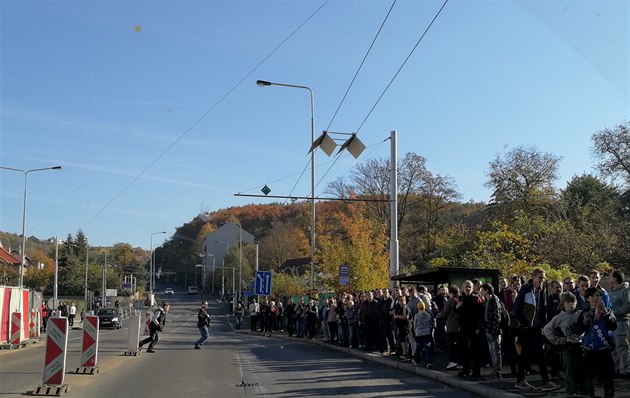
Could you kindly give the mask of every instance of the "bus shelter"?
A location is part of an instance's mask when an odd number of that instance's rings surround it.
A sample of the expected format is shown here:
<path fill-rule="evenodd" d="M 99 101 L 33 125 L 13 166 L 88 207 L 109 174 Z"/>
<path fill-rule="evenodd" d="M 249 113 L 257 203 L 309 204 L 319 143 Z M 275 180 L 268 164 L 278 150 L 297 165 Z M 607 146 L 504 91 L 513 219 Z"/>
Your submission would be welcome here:
<path fill-rule="evenodd" d="M 432 268 L 424 270 L 418 272 L 401 274 L 391 277 L 391 280 L 397 281 L 401 285 L 411 285 L 417 287 L 421 285 L 425 286 L 431 291 L 435 292 L 438 287 L 446 287 L 456 285 L 461 288 L 462 284 L 465 280 L 470 280 L 477 279 L 484 283 L 489 283 L 498 291 L 499 270 L 495 269 L 467 268 L 461 267 L 441 267 L 437 268 Z"/>

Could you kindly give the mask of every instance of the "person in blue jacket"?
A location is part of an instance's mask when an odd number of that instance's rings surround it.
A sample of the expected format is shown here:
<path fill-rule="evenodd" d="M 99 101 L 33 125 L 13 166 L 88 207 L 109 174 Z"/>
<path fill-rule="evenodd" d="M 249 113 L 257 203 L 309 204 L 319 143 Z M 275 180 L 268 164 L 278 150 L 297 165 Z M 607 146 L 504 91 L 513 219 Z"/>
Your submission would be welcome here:
<path fill-rule="evenodd" d="M 614 364 L 613 357 L 614 341 L 612 333 L 617 327 L 615 318 L 610 309 L 605 306 L 601 292 L 597 287 L 589 287 L 586 291 L 585 296 L 590 309 L 582 311 L 577 321 L 576 328 L 578 333 L 583 331 L 582 347 L 584 351 L 584 364 L 586 373 L 585 388 L 586 396 L 594 397 L 594 380 L 598 377 L 604 387 L 604 398 L 614 398 Z"/>

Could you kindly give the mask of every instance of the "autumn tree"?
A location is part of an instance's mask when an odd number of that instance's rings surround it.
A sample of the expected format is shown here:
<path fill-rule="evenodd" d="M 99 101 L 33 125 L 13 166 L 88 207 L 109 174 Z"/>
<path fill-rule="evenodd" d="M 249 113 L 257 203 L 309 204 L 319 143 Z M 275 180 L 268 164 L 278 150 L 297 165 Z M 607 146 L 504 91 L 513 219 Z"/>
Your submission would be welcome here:
<path fill-rule="evenodd" d="M 45 267 L 52 268 L 54 265 L 54 259 L 52 258 L 42 250 L 40 249 L 34 249 L 29 256 L 31 260 L 33 260 L 38 263 L 44 264 Z M 29 267 L 29 271 L 30 273 L 30 269 Z"/>
<path fill-rule="evenodd" d="M 310 255 L 309 248 L 309 242 L 306 232 L 289 220 L 273 222 L 271 228 L 267 233 L 260 241 L 260 262 L 269 267 L 269 269 L 277 270 L 280 265 L 289 259 L 308 256 Z"/>
<path fill-rule="evenodd" d="M 341 198 L 347 198 L 353 196 L 374 199 L 381 199 L 382 201 L 367 202 L 366 210 L 368 217 L 384 225 L 389 225 L 390 214 L 389 199 L 391 189 L 390 185 L 391 177 L 391 163 L 389 159 L 371 159 L 357 164 L 350 178 L 351 183 L 339 178 L 327 187 L 326 192 L 331 193 Z M 412 197 L 422 194 L 425 190 L 425 185 L 430 179 L 430 174 L 426 168 L 426 158 L 414 153 L 407 153 L 403 159 L 399 162 L 397 170 L 398 188 L 398 227 L 403 224 L 408 214 L 414 210 Z"/>
<path fill-rule="evenodd" d="M 274 272 L 273 277 L 272 294 L 276 299 L 280 299 L 284 297 L 290 297 L 296 295 L 301 295 L 308 291 L 303 277 Z"/>
<path fill-rule="evenodd" d="M 541 244 L 541 255 L 551 262 L 569 264 L 578 272 L 584 273 L 595 264 L 606 261 L 617 267 L 623 267 L 630 261 L 627 234 L 629 223 L 626 207 L 621 196 L 614 187 L 610 186 L 603 181 L 592 175 L 574 176 L 562 192 L 559 206 L 562 219 L 555 224 Z"/>
<path fill-rule="evenodd" d="M 128 265 L 134 263 L 135 258 L 132 247 L 129 243 L 115 243 L 110 252 L 111 257 L 109 261 L 115 264 L 120 265 Z"/>
<path fill-rule="evenodd" d="M 473 253 L 475 262 L 471 264 L 474 267 L 492 268 L 501 270 L 504 275 L 510 275 L 515 272 L 510 270 L 517 264 L 534 264 L 539 260 L 531 255 L 531 249 L 532 243 L 529 238 L 519 231 L 500 221 L 493 221 L 491 230 L 478 232 L 478 241 Z"/>
<path fill-rule="evenodd" d="M 592 135 L 593 148 L 593 152 L 598 161 L 596 167 L 604 178 L 619 179 L 625 183 L 626 185 L 630 183 L 630 121 L 625 121 L 612 128 L 605 128 L 597 132 Z"/>
<path fill-rule="evenodd" d="M 564 212 L 567 219 L 580 229 L 588 228 L 592 228 L 593 226 L 614 223 L 623 216 L 623 205 L 620 195 L 616 189 L 592 175 L 574 176 L 568 183 L 566 188 L 562 191 L 561 200 Z"/>
<path fill-rule="evenodd" d="M 7 286 L 17 286 L 18 280 L 19 272 L 7 265 L 0 264 L 0 285 Z"/>
<path fill-rule="evenodd" d="M 322 275 L 321 279 L 316 278 L 316 283 L 323 286 L 329 290 L 338 290 L 338 266 L 344 264 L 350 265 L 351 271 L 351 290 L 365 290 L 388 286 L 389 282 L 389 265 L 387 249 L 387 240 L 383 232 L 384 226 L 364 216 L 365 209 L 363 204 L 351 204 L 349 211 L 341 211 L 333 204 L 329 204 L 320 213 L 318 221 L 318 242 L 317 269 Z"/>
<path fill-rule="evenodd" d="M 452 204 L 459 196 L 452 178 L 432 174 L 427 170 L 422 177 L 422 193 L 409 197 L 411 207 L 415 210 L 409 214 L 409 225 L 401 230 L 406 232 L 401 241 L 401 247 L 410 262 L 420 265 L 426 264 L 432 258 L 439 256 L 440 236 L 448 226 L 448 216 L 452 209 Z"/>
<path fill-rule="evenodd" d="M 503 155 L 498 155 L 490 164 L 487 172 L 488 180 L 484 185 L 492 190 L 492 207 L 504 220 L 508 220 L 518 211 L 522 211 L 528 214 L 543 214 L 554 203 L 556 193 L 553 185 L 557 177 L 558 168 L 561 157 L 548 153 L 544 153 L 533 147 L 520 146 Z"/>
<path fill-rule="evenodd" d="M 24 276 L 24 286 L 29 288 L 38 290 L 45 291 L 49 289 L 53 283 L 54 277 L 54 271 L 53 267 L 45 267 L 40 269 L 34 268 L 30 268 Z"/>

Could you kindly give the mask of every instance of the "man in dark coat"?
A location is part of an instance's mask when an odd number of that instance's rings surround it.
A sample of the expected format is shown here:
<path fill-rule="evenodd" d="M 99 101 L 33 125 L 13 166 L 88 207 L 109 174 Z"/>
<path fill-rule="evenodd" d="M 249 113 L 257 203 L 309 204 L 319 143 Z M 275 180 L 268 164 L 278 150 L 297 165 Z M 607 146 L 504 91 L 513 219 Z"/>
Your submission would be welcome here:
<path fill-rule="evenodd" d="M 462 294 L 460 297 L 455 310 L 458 314 L 459 319 L 461 344 L 460 346 L 463 370 L 459 372 L 459 376 L 466 377 L 481 377 L 480 371 L 481 367 L 481 357 L 482 353 L 481 348 L 486 342 L 481 328 L 483 319 L 483 298 L 473 291 L 473 281 L 467 280 L 462 285 Z"/>
<path fill-rule="evenodd" d="M 365 337 L 365 351 L 376 351 L 379 347 L 378 337 L 379 335 L 379 309 L 377 301 L 374 298 L 374 294 L 371 292 L 367 292 L 367 300 L 362 304 L 361 317 L 364 324 Z"/>

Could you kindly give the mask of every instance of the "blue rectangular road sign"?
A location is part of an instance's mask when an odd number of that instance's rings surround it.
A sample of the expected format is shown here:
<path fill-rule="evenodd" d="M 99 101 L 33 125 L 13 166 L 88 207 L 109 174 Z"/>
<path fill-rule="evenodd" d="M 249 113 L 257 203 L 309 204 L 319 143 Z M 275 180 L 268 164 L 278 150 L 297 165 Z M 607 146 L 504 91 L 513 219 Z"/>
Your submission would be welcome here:
<path fill-rule="evenodd" d="M 271 294 L 272 273 L 269 271 L 257 271 L 255 281 L 255 295 L 262 295 L 267 296 Z"/>
<path fill-rule="evenodd" d="M 348 286 L 350 283 L 350 266 L 344 264 L 339 266 L 339 285 L 342 286 Z"/>

